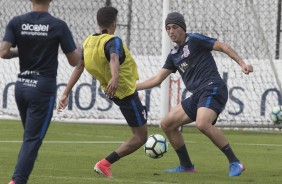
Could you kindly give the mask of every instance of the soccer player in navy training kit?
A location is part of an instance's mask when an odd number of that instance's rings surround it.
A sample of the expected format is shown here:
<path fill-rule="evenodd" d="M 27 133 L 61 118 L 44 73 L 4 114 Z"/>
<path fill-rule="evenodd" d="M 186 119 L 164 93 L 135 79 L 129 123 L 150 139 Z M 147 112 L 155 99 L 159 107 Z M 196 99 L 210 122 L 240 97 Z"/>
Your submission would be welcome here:
<path fill-rule="evenodd" d="M 132 132 L 132 137 L 119 146 L 116 150 L 111 153 L 106 157 L 95 164 L 94 169 L 97 173 L 101 174 L 106 177 L 112 178 L 111 165 L 120 159 L 134 152 L 144 145 L 147 139 L 147 113 L 146 109 L 142 104 L 138 96 L 136 89 L 136 80 L 138 80 L 138 75 L 137 66 L 129 51 L 120 38 L 113 35 L 116 29 L 118 10 L 113 7 L 101 7 L 97 13 L 97 21 L 101 33 L 89 35 L 83 43 L 83 54 L 81 60 L 74 70 L 58 105 L 58 112 L 62 111 L 68 104 L 68 95 L 84 70 L 84 68 L 94 77 L 100 82 L 100 85 L 106 96 L 117 105 L 118 105 Z"/>
<path fill-rule="evenodd" d="M 41 145 L 50 123 L 53 113 L 54 104 L 56 97 L 56 79 L 58 64 L 58 50 L 60 45 L 67 58 L 70 65 L 75 67 L 80 57 L 71 33 L 66 23 L 63 21 L 54 17 L 48 13 L 49 5 L 52 0 L 31 0 L 32 4 L 32 11 L 28 13 L 13 17 L 8 24 L 4 37 L 0 47 L 0 57 L 6 59 L 19 57 L 20 71 L 15 87 L 15 95 L 16 101 L 22 122 L 24 131 L 23 136 L 23 142 L 20 150 L 12 179 L 9 184 L 26 184 L 31 173 Z"/>
<path fill-rule="evenodd" d="M 177 12 L 169 13 L 165 21 L 165 28 L 169 37 L 176 45 L 168 55 L 165 63 L 163 67 L 156 75 L 141 83 L 137 84 L 137 90 L 151 88 L 160 84 L 172 73 L 179 71 L 187 90 L 193 94 L 173 108 L 160 122 L 162 128 L 179 158 L 180 165 L 174 168 L 166 170 L 166 172 L 195 172 L 195 168 L 191 161 L 182 135 L 178 129 L 181 126 L 196 121 L 196 127 L 212 141 L 226 156 L 229 162 L 229 176 L 239 176 L 244 169 L 243 165 L 235 155 L 221 130 L 214 126 L 218 116 L 223 110 L 228 98 L 227 86 L 219 74 L 215 61 L 211 53 L 212 50 L 219 51 L 225 53 L 239 64 L 243 73 L 248 74 L 253 71 L 252 66 L 245 64 L 235 51 L 225 44 L 213 39 L 200 34 L 196 34 L 186 33 L 186 25 L 183 15 Z"/>

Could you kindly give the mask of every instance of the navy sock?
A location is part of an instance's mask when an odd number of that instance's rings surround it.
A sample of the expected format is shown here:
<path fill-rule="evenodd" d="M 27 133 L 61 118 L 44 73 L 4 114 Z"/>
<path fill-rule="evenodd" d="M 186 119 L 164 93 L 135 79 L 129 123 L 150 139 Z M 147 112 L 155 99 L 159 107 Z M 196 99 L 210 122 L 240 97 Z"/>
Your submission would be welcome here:
<path fill-rule="evenodd" d="M 236 157 L 230 145 L 228 144 L 221 149 L 221 150 L 226 156 L 229 161 L 229 163 L 234 162 L 239 162 L 238 158 Z"/>
<path fill-rule="evenodd" d="M 193 167 L 193 164 L 192 164 L 189 156 L 188 153 L 187 149 L 185 144 L 177 150 L 175 150 L 179 158 L 180 162 L 180 164 L 186 168 L 190 168 Z"/>
<path fill-rule="evenodd" d="M 114 151 L 115 152 L 113 152 L 105 158 L 105 159 L 111 163 L 112 164 L 120 159 L 119 155 Z"/>

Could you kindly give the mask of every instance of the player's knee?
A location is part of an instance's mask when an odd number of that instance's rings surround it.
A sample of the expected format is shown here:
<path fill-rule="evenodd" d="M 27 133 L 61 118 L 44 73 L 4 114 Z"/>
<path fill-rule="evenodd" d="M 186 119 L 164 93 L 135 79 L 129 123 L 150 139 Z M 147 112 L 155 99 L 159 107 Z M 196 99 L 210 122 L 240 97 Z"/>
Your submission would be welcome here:
<path fill-rule="evenodd" d="M 143 137 L 139 137 L 137 140 L 137 144 L 139 147 L 144 145 L 146 143 L 147 137 L 148 136 L 141 136 Z"/>
<path fill-rule="evenodd" d="M 200 122 L 196 122 L 196 128 L 202 132 L 203 132 L 207 131 L 205 130 L 208 129 L 208 124 L 206 123 Z"/>
<path fill-rule="evenodd" d="M 147 141 L 148 134 L 147 131 L 145 132 L 141 132 L 143 133 L 137 134 L 135 136 L 135 140 L 136 140 L 138 145 L 141 145 L 145 144 L 146 140 Z"/>
<path fill-rule="evenodd" d="M 166 127 L 162 124 L 164 123 L 160 123 L 160 127 L 165 133 L 166 131 Z"/>
<path fill-rule="evenodd" d="M 172 130 L 173 128 L 170 122 L 168 121 L 163 120 L 160 122 L 160 126 L 164 132 L 167 132 Z"/>
<path fill-rule="evenodd" d="M 145 144 L 145 143 L 147 140 L 148 135 L 147 132 L 144 134 L 143 134 L 140 140 L 142 145 Z"/>

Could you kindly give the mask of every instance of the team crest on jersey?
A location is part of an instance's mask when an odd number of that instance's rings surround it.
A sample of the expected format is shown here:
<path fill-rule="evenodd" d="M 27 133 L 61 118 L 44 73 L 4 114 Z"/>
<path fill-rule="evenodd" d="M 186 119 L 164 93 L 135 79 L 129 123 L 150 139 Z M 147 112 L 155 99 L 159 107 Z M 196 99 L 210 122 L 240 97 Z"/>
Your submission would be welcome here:
<path fill-rule="evenodd" d="M 188 48 L 188 45 L 185 45 L 183 48 L 183 53 L 181 57 L 181 58 L 185 58 L 189 56 L 190 52 Z"/>

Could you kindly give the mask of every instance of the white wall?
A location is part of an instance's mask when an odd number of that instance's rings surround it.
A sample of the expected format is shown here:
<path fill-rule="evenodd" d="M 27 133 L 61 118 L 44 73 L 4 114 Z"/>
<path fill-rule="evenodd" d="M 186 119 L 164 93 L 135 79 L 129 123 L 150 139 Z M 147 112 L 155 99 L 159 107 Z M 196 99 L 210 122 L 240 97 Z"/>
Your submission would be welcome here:
<path fill-rule="evenodd" d="M 263 95 L 269 90 L 274 89 L 279 90 L 268 60 L 246 60 L 245 62 L 253 64 L 254 68 L 254 72 L 248 76 L 242 73 L 239 66 L 233 61 L 229 59 L 216 58 L 220 74 L 226 79 L 229 90 L 229 100 L 225 109 L 219 118 L 219 124 L 236 125 L 266 125 L 271 124 L 268 114 L 273 106 L 278 105 L 278 97 L 276 93 L 271 92 L 266 96 L 265 105 L 263 103 Z M 85 71 L 81 78 L 73 89 L 74 94 L 72 99 L 71 110 L 66 109 L 63 113 L 59 114 L 54 110 L 54 120 L 62 121 L 89 122 L 116 123 L 125 123 L 124 119 L 116 105 L 110 103 L 102 94 L 98 92 L 97 83 L 93 86 L 92 82 L 95 82 L 87 72 Z M 4 118 L 7 115 L 12 115 L 12 117 L 18 117 L 18 113 L 14 98 L 14 91 L 13 84 L 9 89 L 7 94 L 3 91 L 10 84 L 16 81 L 18 70 L 18 62 L 16 58 L 12 60 L 0 60 L 0 76 L 2 76 L 0 84 L 0 117 Z M 149 109 L 149 124 L 158 124 L 160 117 L 160 96 L 161 90 L 157 87 L 152 90 L 150 94 L 144 97 L 143 102 Z M 159 57 L 153 57 L 146 61 L 146 57 L 135 56 L 139 68 L 140 82 L 151 76 L 161 68 L 163 63 Z M 62 84 L 66 84 L 73 69 L 68 66 L 64 56 L 60 55 L 59 60 L 60 65 L 58 71 L 58 85 Z M 275 60 L 276 71 L 282 71 L 282 60 Z M 59 86 L 57 94 L 59 98 L 64 88 Z M 182 93 L 184 89 L 184 85 L 180 84 L 180 97 L 183 98 Z M 282 80 L 282 74 L 279 72 L 279 79 Z M 155 60 L 155 64 L 151 63 Z M 177 89 L 172 90 L 177 91 Z"/>

